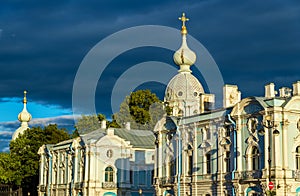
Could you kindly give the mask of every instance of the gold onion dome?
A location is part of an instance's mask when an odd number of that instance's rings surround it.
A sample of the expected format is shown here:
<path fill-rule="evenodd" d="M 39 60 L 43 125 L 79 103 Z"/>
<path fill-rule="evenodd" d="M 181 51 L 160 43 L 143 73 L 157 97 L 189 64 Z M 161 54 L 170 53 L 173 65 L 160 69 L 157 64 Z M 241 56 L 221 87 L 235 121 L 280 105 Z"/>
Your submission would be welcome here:
<path fill-rule="evenodd" d="M 181 47 L 177 50 L 173 56 L 174 61 L 180 68 L 179 72 L 191 72 L 190 67 L 190 66 L 194 64 L 196 60 L 196 54 L 190 49 L 189 48 L 187 44 L 186 37 L 187 33 L 187 29 L 185 25 L 186 21 L 190 21 L 189 20 L 185 15 L 185 13 L 184 13 L 181 15 L 183 16 L 178 19 L 182 21 L 182 27 L 181 31 L 182 37 L 182 42 Z"/>

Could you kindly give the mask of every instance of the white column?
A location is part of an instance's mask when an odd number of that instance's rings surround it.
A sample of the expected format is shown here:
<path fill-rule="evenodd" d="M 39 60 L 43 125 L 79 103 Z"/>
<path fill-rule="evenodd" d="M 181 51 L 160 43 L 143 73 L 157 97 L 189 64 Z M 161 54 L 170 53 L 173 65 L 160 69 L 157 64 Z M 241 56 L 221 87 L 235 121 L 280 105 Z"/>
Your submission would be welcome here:
<path fill-rule="evenodd" d="M 268 149 L 269 145 L 269 130 L 268 128 L 264 128 L 265 132 L 264 139 L 265 146 L 264 147 L 264 154 L 265 160 L 264 158 L 265 165 L 265 169 L 268 170 L 268 163 L 269 153 Z"/>
<path fill-rule="evenodd" d="M 90 178 L 89 180 L 93 182 L 94 182 L 95 178 L 95 156 L 94 147 L 91 147 L 90 150 L 90 166 L 89 164 L 90 170 Z"/>
<path fill-rule="evenodd" d="M 77 164 L 78 160 L 78 149 L 75 149 L 74 160 L 73 164 L 74 170 L 73 168 L 74 172 L 74 183 L 76 183 L 78 178 L 77 177 L 78 163 Z"/>
<path fill-rule="evenodd" d="M 90 153 L 89 148 L 86 148 L 86 150 L 85 154 L 81 155 L 86 157 L 85 161 L 86 159 L 85 164 L 85 180 L 88 181 L 89 179 L 90 164 L 89 166 L 90 158 Z M 80 165 L 78 164 L 80 160 L 79 159 L 76 165 Z M 81 168 L 76 168 L 79 169 Z"/>
<path fill-rule="evenodd" d="M 42 154 L 41 155 L 41 159 L 40 157 L 41 162 L 39 170 L 40 170 L 40 176 L 39 183 L 40 185 L 44 185 L 45 183 L 44 182 L 44 178 L 47 176 L 44 176 L 44 165 L 45 157 L 44 153 Z"/>
<path fill-rule="evenodd" d="M 159 133 L 159 143 L 158 147 L 159 145 L 158 154 L 158 177 L 160 178 L 162 177 L 163 163 L 161 162 L 163 162 L 162 158 L 163 160 L 162 147 L 162 133 Z"/>
<path fill-rule="evenodd" d="M 280 135 L 275 136 L 274 134 L 273 136 L 274 142 L 273 147 L 274 145 L 274 151 L 272 151 L 272 152 L 274 159 L 273 158 L 275 166 L 277 169 L 277 167 L 281 168 L 282 166 L 281 148 L 282 147 L 280 143 Z"/>
<path fill-rule="evenodd" d="M 285 119 L 282 125 L 282 149 L 283 153 L 282 151 L 283 157 L 283 167 L 284 169 L 288 169 L 288 162 L 287 153 L 288 155 L 287 148 L 288 143 L 287 139 L 287 135 L 288 121 L 286 120 Z"/>
<path fill-rule="evenodd" d="M 170 163 L 169 156 L 167 156 L 165 161 L 166 169 L 166 177 L 170 177 Z"/>
<path fill-rule="evenodd" d="M 237 169 L 235 170 L 240 171 L 242 170 L 242 157 L 244 152 L 242 150 L 241 145 L 242 147 L 241 131 L 242 130 L 238 130 L 236 131 L 237 141 L 236 147 L 237 151 Z M 241 127 L 240 125 L 237 127 Z"/>

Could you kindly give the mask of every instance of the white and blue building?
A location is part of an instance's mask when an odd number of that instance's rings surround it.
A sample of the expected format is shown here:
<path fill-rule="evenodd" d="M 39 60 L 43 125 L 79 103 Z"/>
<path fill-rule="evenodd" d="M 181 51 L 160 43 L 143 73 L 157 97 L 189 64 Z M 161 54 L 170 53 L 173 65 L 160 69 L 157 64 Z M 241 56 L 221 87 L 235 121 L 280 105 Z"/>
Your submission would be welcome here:
<path fill-rule="evenodd" d="M 285 196 L 300 195 L 300 81 L 295 82 L 291 88 L 281 87 L 277 95 L 274 83 L 266 84 L 265 89 L 265 96 L 241 98 L 241 94 L 236 85 L 223 85 L 223 107 L 214 108 L 215 99 L 214 95 L 205 93 L 204 89 L 199 81 L 191 72 L 190 67 L 196 62 L 196 54 L 188 47 L 186 39 L 187 32 L 185 24 L 187 20 L 184 15 L 180 18 L 183 22 L 182 31 L 182 45 L 174 55 L 174 62 L 180 67 L 179 73 L 171 79 L 165 91 L 165 102 L 171 111 L 170 115 L 163 117 L 157 124 L 154 131 L 156 136 L 155 149 L 154 184 L 157 196 L 176 195 L 211 196 L 216 195 L 251 196 L 276 194 Z M 268 188 L 273 182 L 273 189 Z"/>

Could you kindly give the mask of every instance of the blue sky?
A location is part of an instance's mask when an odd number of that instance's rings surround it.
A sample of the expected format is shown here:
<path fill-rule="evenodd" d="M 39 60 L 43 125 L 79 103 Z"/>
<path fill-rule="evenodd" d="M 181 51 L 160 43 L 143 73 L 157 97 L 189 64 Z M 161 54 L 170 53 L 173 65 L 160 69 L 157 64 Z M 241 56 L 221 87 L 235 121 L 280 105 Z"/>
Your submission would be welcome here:
<path fill-rule="evenodd" d="M 90 1 L 78 0 L 61 0 L 45 1 L 29 0 L 25 1 L 17 0 L 5 0 L 0 3 L 0 109 L 0 134 L 4 135 L 14 130 L 5 123 L 16 121 L 17 115 L 23 107 L 21 102 L 24 90 L 28 90 L 28 109 L 35 119 L 48 119 L 47 122 L 63 122 L 56 120 L 61 116 L 65 117 L 72 114 L 72 101 L 73 83 L 79 68 L 86 55 L 102 40 L 117 32 L 132 27 L 144 25 L 159 25 L 179 29 L 181 25 L 177 18 L 184 12 L 190 19 L 187 25 L 190 35 L 199 41 L 209 52 L 217 64 L 225 83 L 238 85 L 243 97 L 252 96 L 262 96 L 264 92 L 264 85 L 270 82 L 274 82 L 277 88 L 284 86 L 291 87 L 293 82 L 300 80 L 300 1 L 265 0 L 228 1 L 223 0 L 153 1 L 94 0 Z M 108 118 L 113 112 L 111 106 L 111 98 L 112 90 L 119 77 L 134 65 L 147 61 L 157 61 L 166 63 L 177 69 L 172 60 L 173 51 L 155 47 L 144 47 L 129 50 L 115 57 L 105 69 L 99 80 L 95 94 L 96 112 L 105 114 Z M 165 85 L 155 85 L 151 83 L 140 84 L 139 88 L 150 88 L 162 98 Z M 201 79 L 201 69 L 193 72 Z M 111 43 L 112 47 L 118 47 L 118 43 Z M 180 45 L 180 36 L 177 45 Z M 9 141 L 8 137 L 5 142 Z"/>

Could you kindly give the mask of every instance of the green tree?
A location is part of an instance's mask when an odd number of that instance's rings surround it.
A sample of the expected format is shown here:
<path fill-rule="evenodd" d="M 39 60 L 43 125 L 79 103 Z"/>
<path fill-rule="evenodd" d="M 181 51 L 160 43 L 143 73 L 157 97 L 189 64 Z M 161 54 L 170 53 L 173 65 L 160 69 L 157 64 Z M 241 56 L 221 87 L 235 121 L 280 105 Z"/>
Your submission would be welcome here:
<path fill-rule="evenodd" d="M 153 130 L 156 123 L 163 115 L 165 113 L 163 107 L 162 103 L 156 95 L 149 90 L 139 90 L 132 93 L 124 99 L 120 106 L 120 111 L 114 115 L 116 122 L 123 128 L 127 122 L 130 122 L 133 129 L 144 129 Z"/>
<path fill-rule="evenodd" d="M 45 144 L 55 144 L 68 139 L 71 138 L 65 129 L 60 129 L 55 125 L 49 125 L 43 128 L 39 127 L 34 127 L 30 129 L 25 130 L 23 134 L 19 135 L 15 140 L 11 141 L 10 146 L 10 153 L 11 161 L 15 164 L 10 166 L 13 170 L 15 177 L 14 181 L 16 185 L 21 185 L 25 193 L 29 192 L 33 195 L 37 195 L 37 191 L 39 171 L 39 158 L 38 151 L 41 146 Z"/>
<path fill-rule="evenodd" d="M 107 127 L 114 127 L 116 128 L 120 127 L 117 123 L 115 119 L 114 119 L 111 121 L 107 120 L 104 114 L 100 114 L 100 113 L 97 115 L 82 115 L 81 118 L 78 119 L 75 125 L 75 127 L 79 134 L 87 133 L 101 128 L 101 121 L 106 120 L 106 123 Z"/>
<path fill-rule="evenodd" d="M 20 166 L 19 163 L 20 162 L 16 162 L 12 161 L 10 153 L 9 153 L 4 152 L 0 153 L 0 183 L 5 184 L 20 184 L 21 182 L 16 180 L 20 179 L 20 176 L 17 176 L 17 174 L 14 170 L 13 168 L 17 168 Z"/>
<path fill-rule="evenodd" d="M 87 133 L 98 129 L 101 128 L 101 125 L 97 115 L 82 115 L 81 118 L 78 119 L 75 125 L 76 130 L 77 129 L 80 134 Z"/>

